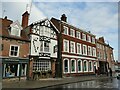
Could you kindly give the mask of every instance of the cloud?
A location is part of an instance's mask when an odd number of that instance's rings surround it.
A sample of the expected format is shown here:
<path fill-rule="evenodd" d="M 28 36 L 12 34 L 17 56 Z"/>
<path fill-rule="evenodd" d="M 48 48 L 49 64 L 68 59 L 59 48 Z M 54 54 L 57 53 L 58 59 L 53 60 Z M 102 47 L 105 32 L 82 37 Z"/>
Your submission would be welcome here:
<path fill-rule="evenodd" d="M 105 2 L 99 3 L 95 2 L 93 3 L 89 2 L 85 3 L 67 2 L 56 3 L 58 2 L 48 3 L 49 2 L 40 3 L 42 2 L 38 3 L 39 2 L 35 3 L 36 7 L 39 8 L 40 11 L 44 13 L 45 16 L 50 17 L 48 18 L 54 17 L 59 19 L 62 14 L 64 13 L 66 14 L 68 18 L 68 22 L 75 26 L 80 28 L 86 31 L 90 31 L 97 36 L 97 38 L 101 36 L 104 36 L 106 41 L 109 41 L 110 45 L 117 51 L 117 50 L 118 48 L 116 47 L 118 43 L 118 3 L 116 2 Z M 118 59 L 118 57 L 114 57 L 117 59 Z M 115 53 L 117 56 L 117 52 Z"/>

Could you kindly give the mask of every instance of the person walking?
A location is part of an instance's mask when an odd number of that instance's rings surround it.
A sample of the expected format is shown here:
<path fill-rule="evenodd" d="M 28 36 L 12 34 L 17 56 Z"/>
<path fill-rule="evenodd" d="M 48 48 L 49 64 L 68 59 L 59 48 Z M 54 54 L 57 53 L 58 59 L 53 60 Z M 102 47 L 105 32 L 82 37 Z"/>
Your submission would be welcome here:
<path fill-rule="evenodd" d="M 110 72 L 108 73 L 110 73 L 110 77 L 112 77 L 112 70 L 113 69 L 109 68 Z"/>

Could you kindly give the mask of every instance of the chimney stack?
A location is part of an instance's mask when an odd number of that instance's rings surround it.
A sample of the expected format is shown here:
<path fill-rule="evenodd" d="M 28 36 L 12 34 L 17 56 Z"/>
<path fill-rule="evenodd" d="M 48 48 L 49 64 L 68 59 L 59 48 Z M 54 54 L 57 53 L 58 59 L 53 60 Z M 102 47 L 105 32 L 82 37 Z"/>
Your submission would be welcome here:
<path fill-rule="evenodd" d="M 61 19 L 62 21 L 67 22 L 67 18 L 65 14 L 64 13 L 61 17 Z"/>
<path fill-rule="evenodd" d="M 24 28 L 28 26 L 29 14 L 27 10 L 22 16 L 22 27 Z"/>
<path fill-rule="evenodd" d="M 104 42 L 104 37 L 100 37 L 99 39 L 103 44 Z"/>

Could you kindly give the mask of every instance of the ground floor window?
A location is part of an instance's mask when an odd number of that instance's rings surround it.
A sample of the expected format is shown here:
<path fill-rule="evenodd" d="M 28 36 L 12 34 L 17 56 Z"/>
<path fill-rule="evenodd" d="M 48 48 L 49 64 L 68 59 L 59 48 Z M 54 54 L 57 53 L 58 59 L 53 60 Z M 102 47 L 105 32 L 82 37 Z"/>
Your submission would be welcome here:
<path fill-rule="evenodd" d="M 46 71 L 51 70 L 51 64 L 50 60 L 36 60 L 35 62 L 34 60 L 33 67 L 33 71 Z"/>
<path fill-rule="evenodd" d="M 89 71 L 92 71 L 92 62 L 89 62 Z"/>
<path fill-rule="evenodd" d="M 80 60 L 78 60 L 78 72 L 82 71 L 82 61 Z"/>
<path fill-rule="evenodd" d="M 4 72 L 3 70 L 4 74 L 3 72 L 3 77 L 10 77 L 19 76 L 18 72 L 19 74 L 18 69 L 18 64 L 4 64 Z"/>
<path fill-rule="evenodd" d="M 27 64 L 21 64 L 21 76 L 26 76 L 27 66 Z"/>
<path fill-rule="evenodd" d="M 64 72 L 68 72 L 69 70 L 69 64 L 68 60 L 64 60 Z"/>
<path fill-rule="evenodd" d="M 76 64 L 75 60 L 71 60 L 71 71 L 74 72 L 75 72 L 76 67 L 75 69 L 76 66 Z"/>
<path fill-rule="evenodd" d="M 3 64 L 3 72 L 2 70 L 3 74 L 2 74 L 4 79 L 4 77 L 11 77 L 22 76 L 26 76 L 27 68 L 27 64 L 23 63 L 25 64 L 21 63 L 23 64 L 18 63 L 20 64 L 16 63 L 6 63 L 8 64 Z"/>
<path fill-rule="evenodd" d="M 86 73 L 87 69 L 87 61 L 84 61 L 84 70 Z"/>

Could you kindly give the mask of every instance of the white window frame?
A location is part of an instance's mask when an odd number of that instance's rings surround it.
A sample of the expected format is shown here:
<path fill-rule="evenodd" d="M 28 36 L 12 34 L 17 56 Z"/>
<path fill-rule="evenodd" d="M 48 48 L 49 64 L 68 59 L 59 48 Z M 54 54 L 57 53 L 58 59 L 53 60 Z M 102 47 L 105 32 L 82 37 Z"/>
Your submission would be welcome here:
<path fill-rule="evenodd" d="M 96 38 L 92 37 L 92 43 L 95 44 L 95 39 Z"/>
<path fill-rule="evenodd" d="M 88 72 L 88 62 L 89 61 L 85 60 L 83 62 L 83 70 L 84 72 Z M 84 62 L 86 62 L 86 71 L 84 71 Z"/>
<path fill-rule="evenodd" d="M 87 41 L 90 42 L 91 42 L 91 38 L 90 35 L 87 35 Z"/>
<path fill-rule="evenodd" d="M 76 50 L 75 50 L 76 49 L 75 46 L 75 42 L 71 41 L 70 42 L 70 51 L 71 53 L 75 53 Z M 74 49 L 73 49 L 74 51 L 72 52 L 71 44 L 73 43 L 73 47 Z"/>
<path fill-rule="evenodd" d="M 86 41 L 86 34 L 84 33 L 82 33 L 82 40 Z"/>
<path fill-rule="evenodd" d="M 81 33 L 78 31 L 76 31 L 76 38 L 81 39 Z"/>
<path fill-rule="evenodd" d="M 66 73 L 70 73 L 70 66 L 69 65 L 70 65 L 68 57 L 67 59 L 66 57 L 63 61 L 63 72 Z M 65 69 L 64 63 L 66 59 L 68 61 L 68 72 L 65 72 L 65 71 L 64 67 Z"/>
<path fill-rule="evenodd" d="M 10 45 L 9 54 L 10 57 L 19 57 L 19 52 L 20 46 L 18 45 Z M 17 46 L 18 48 L 17 56 L 12 56 L 11 53 L 11 47 L 13 46 Z"/>
<path fill-rule="evenodd" d="M 92 50 L 91 46 L 88 46 L 88 55 L 91 56 L 92 56 Z M 89 47 L 90 49 L 90 55 L 89 52 Z"/>
<path fill-rule="evenodd" d="M 89 69 L 90 62 L 91 62 L 91 70 L 88 72 L 93 72 L 93 62 L 92 61 L 89 61 L 88 67 Z"/>
<path fill-rule="evenodd" d="M 77 43 L 77 50 L 77 54 L 82 54 L 81 44 L 79 43 Z M 78 45 L 80 45 L 80 53 L 78 50 L 79 50 L 78 47 L 79 49 Z"/>
<path fill-rule="evenodd" d="M 69 52 L 69 40 L 64 39 L 63 42 L 63 50 L 64 52 Z M 65 51 L 65 42 L 67 42 L 67 48 L 68 46 L 67 51 Z"/>
<path fill-rule="evenodd" d="M 76 60 L 75 59 L 71 59 L 71 73 L 76 73 Z M 74 61 L 75 67 L 75 71 L 72 71 L 72 61 Z"/>
<path fill-rule="evenodd" d="M 74 29 L 70 29 L 70 36 L 75 37 L 75 30 Z"/>
<path fill-rule="evenodd" d="M 87 55 L 87 49 L 87 45 L 83 44 L 83 55 Z M 84 45 L 85 47 L 85 51 L 86 53 L 84 53 Z"/>
<path fill-rule="evenodd" d="M 12 27 L 11 30 L 11 35 L 17 36 L 20 36 L 20 32 L 19 28 Z M 17 31 L 18 35 L 16 35 L 15 31 L 16 33 Z"/>
<path fill-rule="evenodd" d="M 48 60 L 37 60 L 33 62 L 33 72 L 38 71 L 46 71 L 51 70 L 51 62 Z M 41 66 L 41 64 L 42 64 L 42 65 Z M 43 66 L 44 66 L 44 67 L 43 68 Z"/>
<path fill-rule="evenodd" d="M 78 73 L 83 72 L 83 69 L 82 60 L 79 59 L 77 62 L 77 67 L 78 69 L 78 63 L 80 60 L 81 64 L 80 62 L 81 66 L 81 71 L 79 71 L 77 68 L 78 71 Z"/>
<path fill-rule="evenodd" d="M 94 47 L 92 47 L 92 52 L 94 57 L 96 57 L 96 48 Z"/>
<path fill-rule="evenodd" d="M 64 29 L 63 34 L 68 35 L 69 35 L 68 32 L 68 27 L 67 26 L 63 26 L 63 31 Z M 67 33 L 65 33 L 65 32 L 65 27 L 67 31 Z"/>

